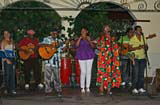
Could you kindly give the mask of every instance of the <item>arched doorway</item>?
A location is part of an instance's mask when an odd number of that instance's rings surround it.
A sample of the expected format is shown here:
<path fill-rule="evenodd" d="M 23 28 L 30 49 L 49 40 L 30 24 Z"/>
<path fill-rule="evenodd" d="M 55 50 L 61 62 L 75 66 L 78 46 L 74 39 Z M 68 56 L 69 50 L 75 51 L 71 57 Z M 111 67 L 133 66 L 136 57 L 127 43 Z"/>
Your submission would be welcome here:
<path fill-rule="evenodd" d="M 32 0 L 34 1 L 18 1 L 12 4 L 10 4 L 6 7 L 0 12 L 0 32 L 2 32 L 4 30 L 9 30 L 13 36 L 13 38 L 16 42 L 20 40 L 26 34 L 26 30 L 29 28 L 31 28 L 35 29 L 37 37 L 41 40 L 44 36 L 47 36 L 54 27 L 62 28 L 61 27 L 61 18 L 56 11 L 51 9 L 50 10 L 46 10 L 42 8 L 52 8 L 41 2 L 36 1 Z M 38 9 L 36 8 L 41 8 L 43 9 Z"/>
<path fill-rule="evenodd" d="M 84 26 L 88 28 L 90 33 L 94 38 L 98 37 L 98 36 L 101 31 L 104 24 L 109 24 L 112 28 L 112 30 L 113 34 L 120 35 L 121 35 L 125 34 L 125 30 L 129 27 L 133 25 L 135 18 L 133 14 L 126 8 L 112 2 L 97 2 L 99 3 L 95 3 L 91 4 L 79 13 L 80 14 L 76 17 L 74 26 L 74 30 L 77 36 L 78 33 L 79 35 L 80 28 Z"/>
<path fill-rule="evenodd" d="M 122 35 L 125 35 L 126 33 L 126 29 L 134 24 L 134 20 L 136 20 L 134 16 L 130 13 L 128 9 L 124 8 L 117 4 L 110 2 L 100 2 L 92 4 L 91 4 L 79 13 L 79 15 L 75 18 L 74 27 L 73 29 L 76 35 L 79 35 L 82 27 L 87 27 L 89 31 L 90 35 L 93 39 L 99 37 L 102 30 L 103 25 L 108 24 L 111 26 L 112 30 L 112 35 L 116 35 L 117 39 Z M 97 70 L 97 57 L 96 57 L 93 64 L 92 71 L 92 86 L 95 86 L 96 82 Z"/>

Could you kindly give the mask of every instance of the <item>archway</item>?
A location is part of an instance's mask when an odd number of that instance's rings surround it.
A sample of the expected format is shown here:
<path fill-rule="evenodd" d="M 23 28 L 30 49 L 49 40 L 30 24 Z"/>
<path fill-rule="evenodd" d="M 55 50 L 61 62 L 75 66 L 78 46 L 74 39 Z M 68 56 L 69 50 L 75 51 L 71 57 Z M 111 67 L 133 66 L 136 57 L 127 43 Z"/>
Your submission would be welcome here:
<path fill-rule="evenodd" d="M 12 35 L 14 40 L 17 41 L 18 41 L 26 34 L 26 30 L 29 28 L 31 28 L 35 29 L 37 37 L 41 40 L 43 37 L 48 35 L 51 30 L 55 27 L 60 28 L 62 28 L 61 23 L 61 18 L 55 10 L 50 10 L 50 11 L 43 9 L 39 10 L 35 8 L 37 8 L 41 7 L 42 8 L 51 8 L 45 4 L 41 2 L 36 1 L 32 0 L 34 1 L 18 1 L 12 4 L 10 4 L 1 11 L 0 16 L 0 29 L 1 33 L 3 30 L 8 30 L 10 31 Z M 33 9 L 28 9 L 28 8 L 32 8 Z M 21 9 L 22 8 L 24 9 Z"/>
<path fill-rule="evenodd" d="M 125 35 L 126 33 L 126 29 L 134 24 L 134 20 L 136 20 L 134 16 L 132 15 L 128 9 L 120 6 L 120 5 L 110 2 L 99 2 L 97 3 L 91 4 L 79 13 L 75 20 L 74 25 L 73 31 L 74 31 L 76 35 L 79 35 L 82 27 L 87 27 L 90 33 L 90 35 L 93 39 L 99 37 L 100 35 L 101 30 L 102 32 L 102 26 L 103 28 L 104 24 L 108 24 L 111 26 L 112 30 L 112 35 L 116 35 L 117 40 L 121 35 Z M 92 71 L 92 86 L 95 86 L 96 82 L 97 70 L 97 57 L 96 57 L 93 64 Z"/>
<path fill-rule="evenodd" d="M 112 2 L 97 2 L 99 3 L 94 3 L 90 5 L 80 12 L 78 16 L 76 17 L 74 27 L 74 32 L 77 34 L 75 35 L 79 34 L 81 27 L 85 26 L 86 27 L 90 30 L 89 31 L 93 38 L 99 37 L 98 36 L 101 31 L 104 24 L 109 24 L 112 28 L 112 34 L 121 35 L 125 34 L 125 32 L 127 28 L 132 26 L 134 22 L 134 20 L 136 20 L 134 16 L 128 9 L 121 6 Z"/>
<path fill-rule="evenodd" d="M 51 8 L 45 4 L 41 2 L 28 0 L 29 1 L 25 0 L 26 1 L 18 1 L 8 5 L 0 12 L 0 32 L 2 32 L 1 36 L 0 36 L 1 38 L 4 30 L 8 30 L 11 34 L 16 44 L 17 43 L 18 43 L 21 38 L 25 37 L 27 29 L 33 28 L 36 32 L 36 36 L 41 40 L 46 36 L 48 36 L 51 30 L 53 30 L 53 28 L 57 28 L 61 29 L 62 28 L 61 23 L 61 18 L 55 10 L 52 10 L 52 7 L 50 10 L 46 10 L 42 8 Z M 18 73 L 22 74 L 16 77 L 18 77 L 17 84 L 21 86 L 24 82 L 23 73 L 23 61 L 21 61 L 17 55 L 19 54 L 16 54 L 16 63 L 17 73 Z M 40 64 L 42 67 L 41 60 L 39 58 Z M 38 9 L 36 8 L 41 8 L 43 9 Z M 1 74 L 1 70 L 0 68 L 0 72 Z M 1 85 L 1 80 L 0 83 Z M 0 63 L 1 64 L 1 60 Z"/>

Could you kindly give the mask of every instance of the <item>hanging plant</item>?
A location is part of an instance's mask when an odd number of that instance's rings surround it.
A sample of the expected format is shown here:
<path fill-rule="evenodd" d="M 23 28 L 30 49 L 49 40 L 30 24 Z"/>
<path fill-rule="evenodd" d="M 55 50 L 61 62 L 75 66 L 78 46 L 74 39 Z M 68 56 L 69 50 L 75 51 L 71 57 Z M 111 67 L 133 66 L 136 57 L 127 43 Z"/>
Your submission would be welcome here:
<path fill-rule="evenodd" d="M 68 21 L 70 25 L 71 26 L 67 29 L 68 31 L 69 36 L 74 35 L 75 37 L 80 35 L 80 31 L 82 27 L 84 27 L 88 28 L 89 33 L 92 38 L 94 39 L 98 37 L 99 37 L 100 33 L 101 32 L 103 27 L 105 24 L 109 24 L 112 30 L 111 34 L 114 35 L 116 35 L 117 38 L 121 36 L 121 35 L 125 35 L 126 29 L 129 27 L 131 27 L 132 23 L 131 21 L 133 21 L 132 17 L 130 16 L 128 12 L 118 12 L 106 11 L 109 9 L 119 8 L 123 9 L 121 7 L 111 3 L 105 2 L 101 2 L 93 4 L 91 6 L 87 7 L 79 13 L 79 15 L 75 18 L 71 17 L 73 16 L 65 17 L 63 18 Z M 120 17 L 118 17 L 118 15 L 123 15 Z"/>
<path fill-rule="evenodd" d="M 36 32 L 37 37 L 41 40 L 44 38 L 42 37 L 48 36 L 51 30 L 56 27 L 57 28 L 61 30 L 63 28 L 61 25 L 61 17 L 57 14 L 55 10 L 50 11 L 44 10 L 42 9 L 45 8 L 51 8 L 46 5 L 40 2 L 34 1 L 19 1 L 17 2 L 16 2 L 7 6 L 7 8 L 5 8 L 1 11 L 0 16 L 0 29 L 1 33 L 3 30 L 8 30 L 10 31 L 12 35 L 14 40 L 17 42 L 21 39 L 26 35 L 26 30 L 30 28 L 33 28 Z M 19 9 L 8 9 L 13 7 L 15 8 L 23 8 L 23 10 Z M 35 9 L 32 8 L 42 8 L 41 10 Z M 26 8 L 28 9 L 25 9 Z M 30 8 L 32 9 L 29 9 Z"/>

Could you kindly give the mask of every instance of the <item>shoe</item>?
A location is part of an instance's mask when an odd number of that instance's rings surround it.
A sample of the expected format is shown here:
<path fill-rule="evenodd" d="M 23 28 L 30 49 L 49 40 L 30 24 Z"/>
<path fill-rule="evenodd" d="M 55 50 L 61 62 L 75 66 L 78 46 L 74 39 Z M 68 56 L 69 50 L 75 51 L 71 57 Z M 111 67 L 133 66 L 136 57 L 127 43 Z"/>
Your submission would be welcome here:
<path fill-rule="evenodd" d="M 141 87 L 138 91 L 141 93 L 145 93 L 147 91 L 145 90 L 142 88 Z"/>
<path fill-rule="evenodd" d="M 16 91 L 12 91 L 12 94 L 15 95 L 17 94 Z"/>
<path fill-rule="evenodd" d="M 48 94 L 52 93 L 52 90 L 54 89 L 50 88 L 49 89 L 45 89 L 45 93 L 47 94 L 50 93 Z"/>
<path fill-rule="evenodd" d="M 86 90 L 87 93 L 90 93 L 90 89 L 88 87 Z"/>
<path fill-rule="evenodd" d="M 4 90 L 4 94 L 8 94 L 8 91 L 6 90 Z"/>
<path fill-rule="evenodd" d="M 108 95 L 112 95 L 112 92 L 111 91 L 107 93 Z"/>
<path fill-rule="evenodd" d="M 51 92 L 45 92 L 45 96 L 51 96 Z"/>
<path fill-rule="evenodd" d="M 44 88 L 44 85 L 40 83 L 38 86 L 38 87 L 40 90 Z"/>
<path fill-rule="evenodd" d="M 124 86 L 127 84 L 124 82 L 122 82 L 121 85 Z"/>
<path fill-rule="evenodd" d="M 130 81 L 128 84 L 131 88 L 132 84 Z"/>
<path fill-rule="evenodd" d="M 101 96 L 104 96 L 104 93 L 103 92 L 99 92 L 100 97 Z"/>
<path fill-rule="evenodd" d="M 104 89 L 105 88 L 101 87 L 99 89 L 99 94 L 100 96 L 104 96 Z"/>
<path fill-rule="evenodd" d="M 139 93 L 137 89 L 133 89 L 132 92 L 134 94 L 138 94 Z"/>
<path fill-rule="evenodd" d="M 29 84 L 25 84 L 25 89 L 28 90 L 29 88 Z"/>
<path fill-rule="evenodd" d="M 121 83 L 121 88 L 124 89 L 126 88 L 126 83 L 124 82 Z"/>
<path fill-rule="evenodd" d="M 58 92 L 57 96 L 60 97 L 62 97 L 62 93 L 60 92 Z"/>
<path fill-rule="evenodd" d="M 83 93 L 85 93 L 85 89 L 83 87 L 81 90 L 81 93 L 85 94 Z"/>

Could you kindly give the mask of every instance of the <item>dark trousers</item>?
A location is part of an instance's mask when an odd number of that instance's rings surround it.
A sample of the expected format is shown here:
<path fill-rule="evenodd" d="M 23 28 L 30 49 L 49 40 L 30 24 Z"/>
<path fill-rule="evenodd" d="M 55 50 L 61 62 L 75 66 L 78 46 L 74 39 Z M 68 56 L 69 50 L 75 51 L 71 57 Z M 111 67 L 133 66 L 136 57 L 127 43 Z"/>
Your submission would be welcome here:
<path fill-rule="evenodd" d="M 135 59 L 135 65 L 133 69 L 133 70 L 132 74 L 133 72 L 132 85 L 133 89 L 136 88 L 137 89 L 144 88 L 144 71 L 146 67 L 146 59 Z"/>
<path fill-rule="evenodd" d="M 50 93 L 52 91 L 53 87 L 52 88 L 53 84 L 54 82 L 54 87 L 57 93 L 58 92 L 62 92 L 61 83 L 60 77 L 60 73 L 58 72 L 60 72 L 59 68 L 49 66 L 45 65 L 45 73 L 44 71 L 45 75 L 44 73 L 45 87 L 45 91 L 46 93 Z"/>
<path fill-rule="evenodd" d="M 124 82 L 128 83 L 130 80 L 129 76 L 130 72 L 130 67 L 129 69 L 130 65 L 130 60 L 128 59 L 121 59 L 121 70 L 122 82 Z"/>
<path fill-rule="evenodd" d="M 5 86 L 8 92 L 15 91 L 16 89 L 16 71 L 14 67 L 12 66 L 15 66 L 12 61 L 12 64 L 8 64 L 7 62 L 4 62 L 4 72 Z"/>
<path fill-rule="evenodd" d="M 31 58 L 29 59 L 24 61 L 24 66 L 25 80 L 25 84 L 30 84 L 31 72 L 31 70 L 33 70 L 33 74 L 35 82 L 35 85 L 39 85 L 37 84 L 41 83 L 41 71 L 39 62 L 37 58 Z"/>

